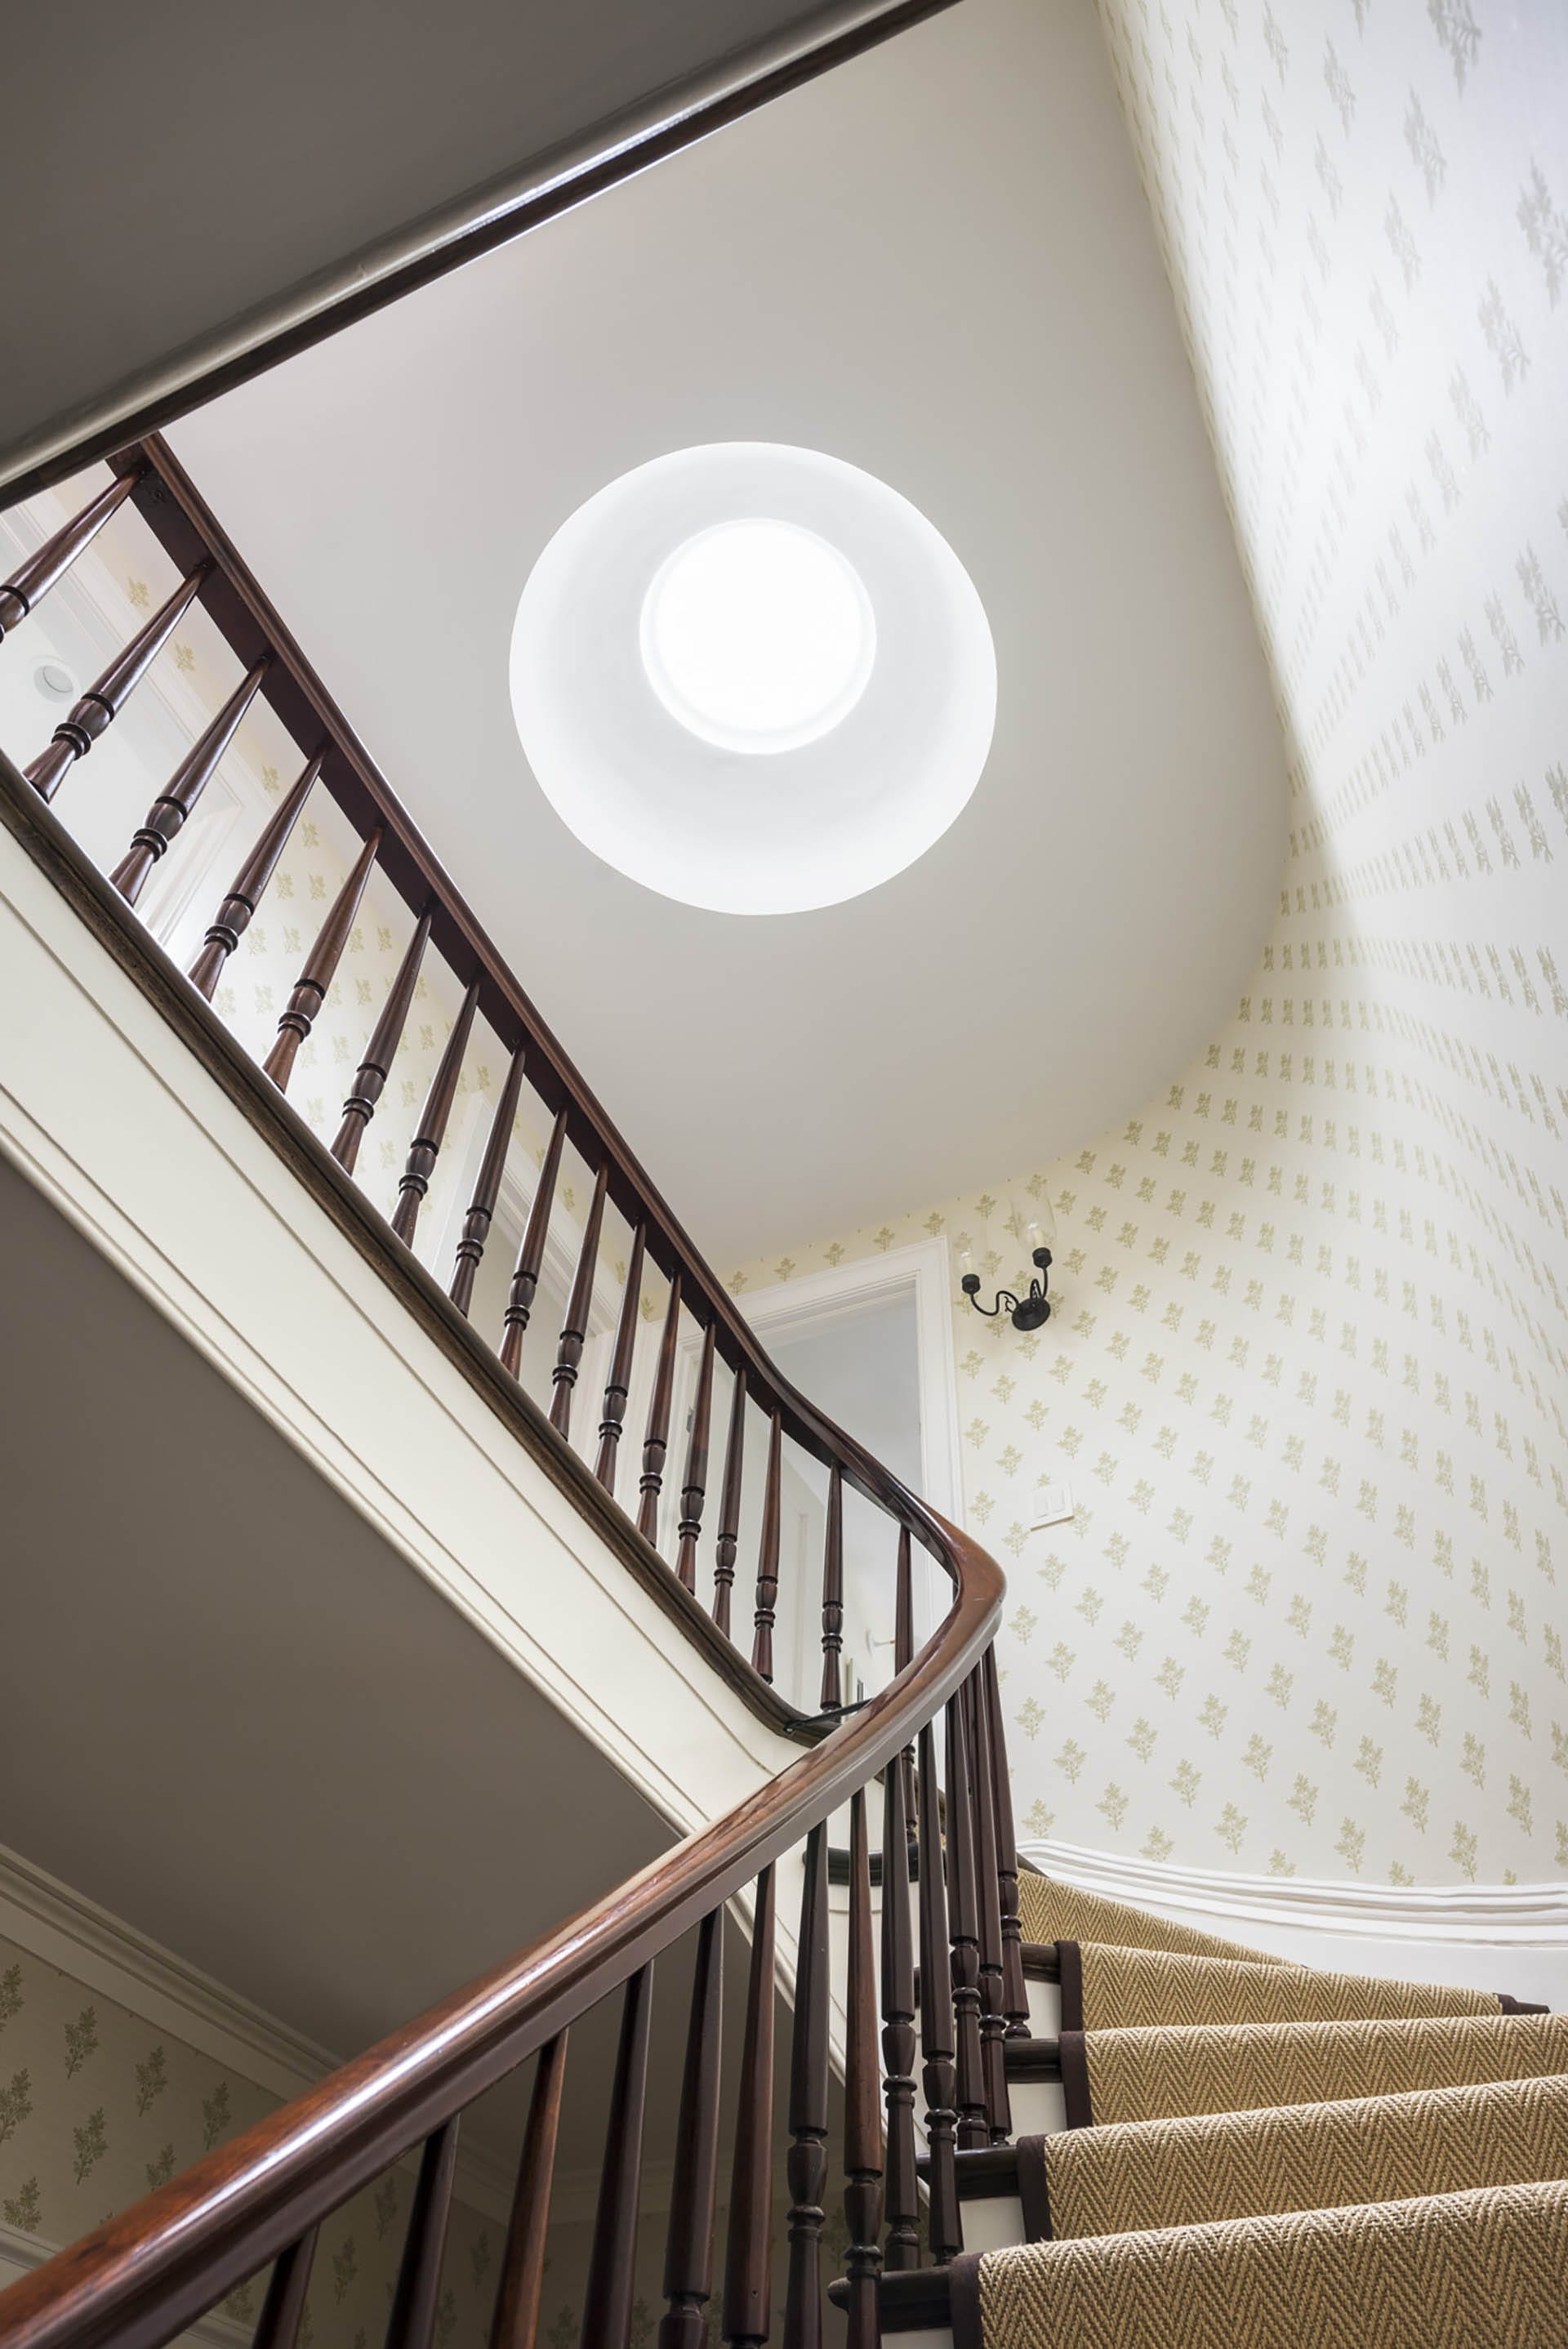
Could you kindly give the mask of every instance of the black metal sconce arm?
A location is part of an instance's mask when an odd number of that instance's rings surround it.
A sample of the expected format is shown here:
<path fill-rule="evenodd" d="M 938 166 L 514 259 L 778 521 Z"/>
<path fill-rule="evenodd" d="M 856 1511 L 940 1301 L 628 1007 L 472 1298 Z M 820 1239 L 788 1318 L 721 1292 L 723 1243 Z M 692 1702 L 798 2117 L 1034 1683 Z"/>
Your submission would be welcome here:
<path fill-rule="evenodd" d="M 980 1276 L 972 1273 L 963 1276 L 960 1285 L 975 1310 L 989 1319 L 1006 1311 L 1016 1329 L 1027 1332 L 1041 1327 L 1050 1318 L 1051 1307 L 1047 1292 L 1048 1269 L 1053 1258 L 1049 1248 L 1042 1247 L 1033 1251 L 1033 1261 L 1038 1269 L 1038 1279 L 1031 1279 L 1028 1295 L 1021 1299 L 1010 1291 L 998 1289 L 995 1304 L 988 1308 L 979 1303 Z"/>

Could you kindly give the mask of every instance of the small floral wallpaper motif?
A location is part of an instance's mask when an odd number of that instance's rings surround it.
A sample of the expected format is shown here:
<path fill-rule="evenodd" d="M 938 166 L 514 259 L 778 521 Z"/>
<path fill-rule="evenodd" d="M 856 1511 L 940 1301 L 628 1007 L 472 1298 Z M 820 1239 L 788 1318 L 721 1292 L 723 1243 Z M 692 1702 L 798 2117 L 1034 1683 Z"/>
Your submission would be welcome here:
<path fill-rule="evenodd" d="M 1011 1567 L 1004 1651 L 1016 1809 L 1026 1831 L 1197 1866 L 1413 1882 L 1549 1878 L 1568 1872 L 1568 52 L 1555 12 L 1461 0 L 1307 0 L 1287 11 L 1227 0 L 1100 0 L 1106 36 L 1278 693 L 1294 804 L 1274 934 L 1231 1021 L 1124 1126 L 1010 1183 L 743 1268 L 732 1285 L 756 1287 L 935 1232 L 969 1237 L 987 1276 L 1027 1274 L 1017 1219 L 1044 1197 L 1057 1210 L 1057 1319 L 1032 1338 L 981 1321 L 955 1294 L 968 1516 Z M 1068 1481 L 1073 1521 L 1031 1533 L 1041 1486 Z"/>

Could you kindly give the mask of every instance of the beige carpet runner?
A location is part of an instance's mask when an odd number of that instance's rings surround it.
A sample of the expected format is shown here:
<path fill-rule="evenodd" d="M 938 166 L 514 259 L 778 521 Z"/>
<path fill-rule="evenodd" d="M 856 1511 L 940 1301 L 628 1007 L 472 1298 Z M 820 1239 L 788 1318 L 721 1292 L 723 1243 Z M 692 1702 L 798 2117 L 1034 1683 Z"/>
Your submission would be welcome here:
<path fill-rule="evenodd" d="M 1066 2031 L 1377 2019 L 1517 2012 L 1514 2001 L 1490 1992 L 1435 1986 L 1307 1969 L 1058 1940 L 1057 1950 L 1061 1994 L 1061 2027 Z"/>
<path fill-rule="evenodd" d="M 1155 1950 L 1274 1965 L 1284 1962 L 1240 1944 L 1166 1921 L 1135 1907 L 1066 1885 L 1026 1868 L 1019 1874 L 1019 1916 L 1025 1940 L 1039 1943 L 1056 1942 L 1063 1939 L 1136 1949 Z"/>

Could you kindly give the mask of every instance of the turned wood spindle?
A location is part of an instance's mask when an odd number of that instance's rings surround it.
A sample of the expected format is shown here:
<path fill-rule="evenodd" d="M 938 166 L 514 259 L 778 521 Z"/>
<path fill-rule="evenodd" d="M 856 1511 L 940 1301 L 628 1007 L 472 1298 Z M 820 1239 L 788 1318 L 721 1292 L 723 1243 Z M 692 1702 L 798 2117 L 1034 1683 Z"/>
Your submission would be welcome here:
<path fill-rule="evenodd" d="M 903 1671 L 913 1661 L 914 1649 L 913 1622 L 912 1537 L 908 1526 L 900 1526 L 895 1580 L 894 1676 Z M 915 1836 L 915 1811 L 913 1780 L 914 1754 L 913 1746 L 904 1747 L 902 1761 L 905 1816 L 912 1845 Z"/>
<path fill-rule="evenodd" d="M 317 2239 L 317 2229 L 313 2227 L 294 2243 L 279 2253 L 273 2264 L 263 2308 L 250 2349 L 294 2349 L 300 2333 Z"/>
<path fill-rule="evenodd" d="M 876 2349 L 879 2341 L 878 2282 L 882 2268 L 881 2232 L 882 2143 L 868 1838 L 865 1789 L 860 1788 L 851 1797 L 846 2056 L 844 2098 L 844 2206 L 847 2223 L 848 2349 Z"/>
<path fill-rule="evenodd" d="M 145 473 L 145 466 L 112 481 L 97 498 L 48 538 L 0 588 L 0 640 L 15 629 L 67 573 L 108 520 L 129 498 Z"/>
<path fill-rule="evenodd" d="M 774 1665 L 773 1640 L 779 1559 L 782 1464 L 782 1414 L 775 1408 L 772 1417 L 764 1492 L 763 1513 L 756 1590 L 755 1626 L 752 1663 L 759 1676 L 771 1683 Z"/>
<path fill-rule="evenodd" d="M 434 2336 L 437 2304 L 456 2166 L 459 2122 L 455 2115 L 427 2139 L 416 2184 L 400 2267 L 386 2336 L 386 2349 L 429 2349 Z"/>
<path fill-rule="evenodd" d="M 413 1246 L 419 1211 L 439 1155 L 455 1099 L 479 998 L 480 981 L 476 977 L 467 990 L 433 1078 L 398 1185 L 398 1195 L 392 1220 L 392 1230 L 410 1249 Z"/>
<path fill-rule="evenodd" d="M 920 2266 L 919 2203 L 914 2122 L 915 1987 L 910 1893 L 910 1817 L 906 1806 L 905 1757 L 901 1752 L 884 1772 L 881 1971 L 882 2041 L 886 2114 L 886 2268 L 902 2271 Z"/>
<path fill-rule="evenodd" d="M 634 2284 L 652 1987 L 651 1962 L 627 1981 L 606 2131 L 581 2337 L 587 2349 L 629 2349 Z"/>
<path fill-rule="evenodd" d="M 715 1561 L 713 1619 L 717 1629 L 727 1637 L 731 1630 L 731 1597 L 738 1548 L 743 1480 L 747 1373 L 743 1366 L 735 1372 L 728 1427 Z"/>
<path fill-rule="evenodd" d="M 381 845 L 384 832 L 378 825 L 371 832 L 325 919 L 279 1022 L 279 1030 L 263 1068 L 282 1092 L 285 1091 L 300 1049 L 308 1037 L 327 994 L 356 918 L 359 905 Z"/>
<path fill-rule="evenodd" d="M 973 1799 L 970 1788 L 965 1701 L 961 1691 L 949 1699 L 945 1709 L 946 1744 L 946 1832 L 951 1976 L 957 2069 L 957 2143 L 960 2150 L 975 2149 L 991 2142 L 980 2030 L 980 1971 Z"/>
<path fill-rule="evenodd" d="M 721 2332 L 733 2349 L 762 2349 L 770 2329 L 775 1979 L 775 1868 L 769 1865 L 757 1879 L 745 2030 L 738 2083 Z"/>
<path fill-rule="evenodd" d="M 355 1170 L 363 1136 L 383 1093 L 412 1005 L 435 910 L 432 903 L 421 912 L 344 1104 L 342 1121 L 331 1152 L 346 1174 Z"/>
<path fill-rule="evenodd" d="M 249 672 L 191 748 L 161 793 L 155 799 L 142 825 L 133 834 L 130 847 L 110 875 L 111 884 L 130 905 L 136 903 L 156 863 L 165 854 L 196 807 L 206 786 L 224 757 L 272 663 L 267 654 Z"/>
<path fill-rule="evenodd" d="M 115 719 L 196 596 L 211 565 L 203 560 L 182 581 L 174 593 L 108 666 L 56 728 L 51 742 L 26 770 L 26 776 L 46 801 L 51 801 L 75 761 L 88 756 L 96 741 Z"/>
<path fill-rule="evenodd" d="M 663 2287 L 667 2307 L 659 2325 L 658 2349 L 707 2349 L 707 2305 L 711 2296 L 722 2056 L 723 1909 L 710 1912 L 698 1930 L 678 2116 Z"/>
<path fill-rule="evenodd" d="M 474 1284 L 498 1202 L 515 1123 L 526 1057 L 525 1048 L 521 1042 L 513 1052 L 491 1125 L 474 1194 L 456 1248 L 453 1276 L 449 1293 L 451 1300 L 466 1317 L 469 1309 Z"/>
<path fill-rule="evenodd" d="M 529 1323 L 542 1263 L 566 1130 L 567 1113 L 564 1106 L 557 1114 L 545 1152 L 511 1282 L 504 1315 L 500 1356 L 502 1365 L 515 1377 L 519 1374 L 523 1338 Z"/>
<path fill-rule="evenodd" d="M 921 2039 L 928 2171 L 928 2222 L 932 2263 L 945 2265 L 963 2249 L 955 2177 L 956 2080 L 953 2000 L 944 1869 L 944 1853 L 934 1726 L 928 1722 L 919 1735 L 917 1792 L 918 1805 Z"/>
<path fill-rule="evenodd" d="M 828 1827 L 825 1820 L 811 1830 L 806 1843 L 797 1964 L 788 2127 L 791 2141 L 787 2158 L 789 2260 L 783 2340 L 784 2349 L 820 2349 L 822 2328 L 820 2250 L 825 2217 L 830 2111 L 830 1896 L 828 1868 Z"/>
<path fill-rule="evenodd" d="M 312 757 L 268 823 L 221 904 L 189 973 L 191 982 L 211 1001 L 225 964 L 251 922 L 327 756 L 325 747 Z"/>
<path fill-rule="evenodd" d="M 634 1229 L 611 1365 L 604 1392 L 595 1475 L 607 1491 L 614 1493 L 617 1455 L 631 1381 L 641 1303 L 642 1280 L 645 1245 L 645 1228 L 640 1221 Z"/>
<path fill-rule="evenodd" d="M 983 1681 L 977 1670 L 965 1683 L 966 1731 L 974 1820 L 977 1921 L 980 1959 L 981 2036 L 988 2131 L 992 2144 L 1006 2143 L 1011 2134 L 1009 2099 L 1005 2067 L 1004 1973 L 993 1777 L 990 1763 Z"/>
<path fill-rule="evenodd" d="M 822 1671 L 820 1688 L 820 1708 L 823 1713 L 837 1713 L 842 1709 L 841 1652 L 843 1644 L 842 1517 L 842 1482 L 841 1466 L 836 1460 L 830 1466 L 826 1514 L 821 1611 Z"/>
<path fill-rule="evenodd" d="M 710 1321 L 705 1332 L 691 1418 L 677 1532 L 677 1575 L 685 1588 L 695 1594 L 696 1588 L 696 1557 L 707 1480 L 713 1380 L 717 1323 Z"/>
<path fill-rule="evenodd" d="M 593 1288 L 608 1177 L 608 1161 L 599 1166 L 585 1225 L 577 1267 L 558 1344 L 557 1359 L 553 1370 L 550 1422 L 563 1438 L 569 1437 L 572 1394 L 576 1382 L 591 1313 Z"/>
<path fill-rule="evenodd" d="M 678 1271 L 672 1278 L 647 1423 L 639 1486 L 638 1528 L 647 1540 L 656 1544 L 664 1464 L 668 1444 L 681 1301 L 681 1279 Z"/>
<path fill-rule="evenodd" d="M 995 1646 L 994 1641 L 986 1651 L 982 1669 L 994 1793 L 1004 1976 L 1004 2009 L 1007 2038 L 1030 2037 L 1029 2004 L 1023 1960 L 1016 1832 Z"/>
<path fill-rule="evenodd" d="M 567 2034 L 563 2030 L 540 2051 L 490 2334 L 490 2349 L 534 2349 L 544 2275 L 550 2206 L 565 2072 Z"/>

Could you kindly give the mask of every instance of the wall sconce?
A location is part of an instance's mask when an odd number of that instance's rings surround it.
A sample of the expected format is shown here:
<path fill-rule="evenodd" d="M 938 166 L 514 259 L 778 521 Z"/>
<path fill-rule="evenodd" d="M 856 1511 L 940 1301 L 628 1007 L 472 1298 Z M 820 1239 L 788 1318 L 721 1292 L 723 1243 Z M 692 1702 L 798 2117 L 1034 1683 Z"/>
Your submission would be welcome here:
<path fill-rule="evenodd" d="M 1048 1204 L 1044 1206 L 1041 1216 L 1020 1225 L 1016 1216 L 1012 1227 L 1020 1230 L 1037 1271 L 1037 1278 L 1031 1278 L 1028 1294 L 1021 1299 L 1007 1290 L 999 1289 L 995 1302 L 989 1309 L 979 1302 L 980 1277 L 974 1268 L 973 1251 L 966 1246 L 958 1251 L 962 1288 L 975 1310 L 989 1319 L 1006 1311 L 1015 1329 L 1027 1333 L 1039 1329 L 1050 1317 L 1052 1308 L 1047 1293 L 1048 1268 L 1053 1259 L 1049 1242 L 1056 1237 L 1055 1219 Z"/>

